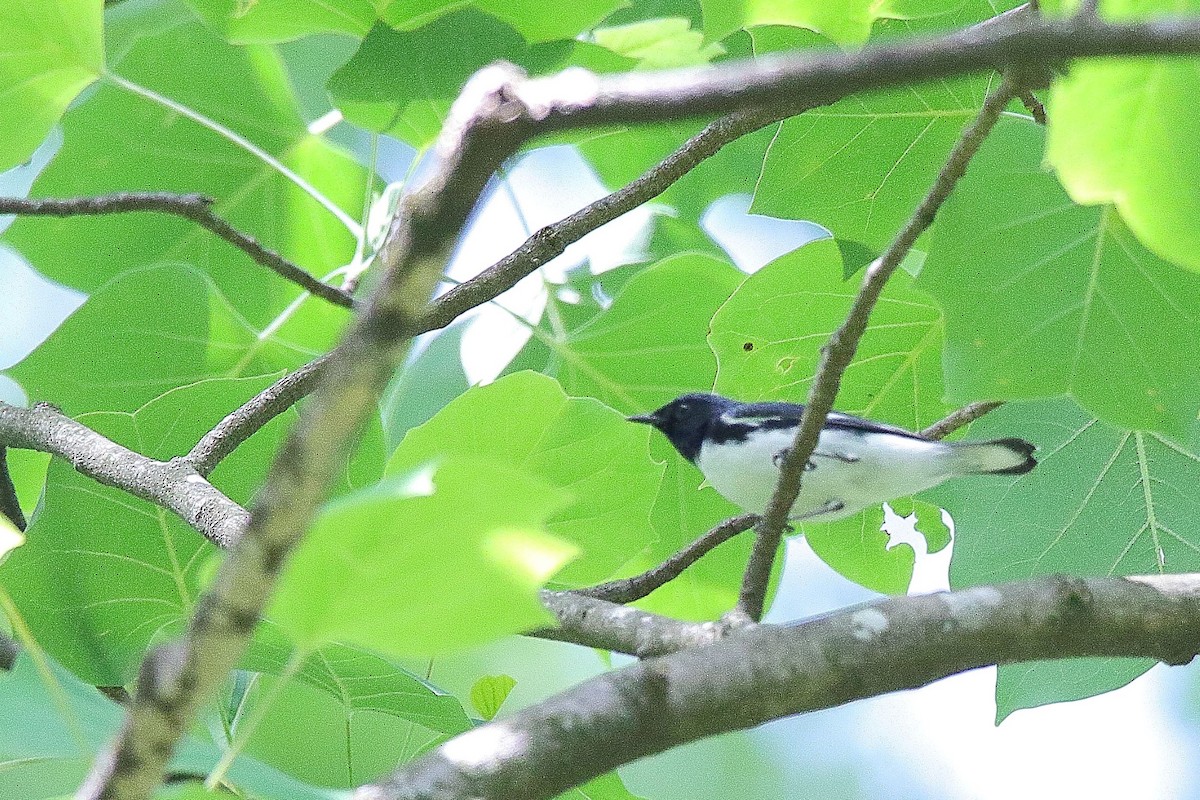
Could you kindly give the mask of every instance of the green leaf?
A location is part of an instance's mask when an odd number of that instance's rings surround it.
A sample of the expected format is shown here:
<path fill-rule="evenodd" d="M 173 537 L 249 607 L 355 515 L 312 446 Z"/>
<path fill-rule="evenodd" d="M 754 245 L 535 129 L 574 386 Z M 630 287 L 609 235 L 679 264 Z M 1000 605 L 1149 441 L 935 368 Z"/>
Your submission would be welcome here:
<path fill-rule="evenodd" d="M 9 371 L 32 399 L 52 401 L 70 415 L 91 411 L 133 411 L 171 389 L 208 378 L 260 374 L 294 368 L 308 359 L 310 354 L 282 340 L 279 334 L 264 339 L 233 310 L 225 296 L 202 274 L 184 265 L 147 268 L 130 272 L 100 288 L 28 357 Z M 225 413 L 238 406 L 232 402 Z"/>
<path fill-rule="evenodd" d="M 450 652 L 544 624 L 552 619 L 537 599 L 541 584 L 578 552 L 573 546 L 544 532 L 544 520 L 569 503 L 565 493 L 511 466 L 475 459 L 443 458 L 436 468 L 433 493 L 425 495 L 428 470 L 397 476 L 328 504 L 289 562 L 267 615 L 301 648 L 312 648 L 339 639 L 386 653 L 408 655 Z"/>
<path fill-rule="evenodd" d="M 678 395 L 710 387 L 716 364 L 704 338 L 713 313 L 745 276 L 725 261 L 706 255 L 682 254 L 664 260 L 640 272 L 625 287 L 606 312 L 567 334 L 564 340 L 548 343 L 558 363 L 557 376 L 568 393 L 593 396 L 624 413 L 642 412 L 660 406 Z"/>
<path fill-rule="evenodd" d="M 333 101 L 351 122 L 371 130 L 392 135 L 420 149 L 431 143 L 440 130 L 442 120 L 468 77 L 479 69 L 498 60 L 520 63 L 528 58 L 528 46 L 517 31 L 491 16 L 469 8 L 442 17 L 426 26 L 411 32 L 401 32 L 379 23 L 368 34 L 353 57 L 331 76 L 328 88 Z M 456 42 L 454 47 L 446 47 L 448 41 Z"/>
<path fill-rule="evenodd" d="M 704 65 L 723 53 L 724 49 L 719 44 L 711 43 L 705 44 L 703 33 L 691 29 L 689 20 L 680 18 L 665 18 L 645 21 L 596 30 L 593 37 L 596 43 L 622 56 L 636 60 L 638 69 L 660 69 Z"/>
<path fill-rule="evenodd" d="M 996 688 L 996 725 L 1015 711 L 1060 702 L 1069 702 L 1094 696 L 1123 687 L 1146 672 L 1157 663 L 1151 659 L 1083 658 L 1002 666 L 998 670 Z"/>
<path fill-rule="evenodd" d="M 881 506 L 835 522 L 821 523 L 802 523 L 799 528 L 815 554 L 823 561 L 846 578 L 874 591 L 886 594 L 905 594 L 911 582 L 915 561 L 915 550 L 906 543 L 890 546 L 890 536 L 883 531 L 884 512 Z"/>
<path fill-rule="evenodd" d="M 656 538 L 648 519 L 663 470 L 646 456 L 647 429 L 627 423 L 620 415 L 593 399 L 569 398 L 553 379 L 528 371 L 504 377 L 490 385 L 472 389 L 450 403 L 429 422 L 410 431 L 385 469 L 391 475 L 407 472 L 435 458 L 477 457 L 513 469 L 520 469 L 553 487 L 570 491 L 575 500 L 548 518 L 546 527 L 552 534 L 579 547 L 581 558 L 565 567 L 555 578 L 556 584 L 577 585 L 602 581 Z"/>
<path fill-rule="evenodd" d="M 54 126 L 75 97 L 105 72 L 102 43 L 102 6 L 93 0 L 6 0 L 0 7 L 0 30 L 5 31 L 0 46 L 0 97 L 4 98 L 3 110 L 0 114 L 0 173 L 28 159 Z"/>
<path fill-rule="evenodd" d="M 531 43 L 546 42 L 559 39 L 571 39 L 595 25 L 615 10 L 629 4 L 626 0 L 583 0 L 569 4 L 556 5 L 550 14 L 541 0 L 476 0 L 472 5 L 502 20 L 521 33 L 524 38 Z M 403 2 L 391 2 L 382 14 L 384 20 L 399 30 L 412 30 L 427 24 L 436 17 L 467 4 L 461 0 L 407 0 Z"/>
<path fill-rule="evenodd" d="M 389 453 L 393 451 L 409 429 L 426 422 L 438 411 L 470 387 L 462 365 L 460 350 L 463 335 L 468 326 L 464 324 L 455 324 L 434 336 L 425 349 L 396 371 L 380 399 L 380 404 Z"/>
<path fill-rule="evenodd" d="M 715 391 L 744 401 L 777 400 L 805 403 L 820 360 L 820 350 L 845 319 L 862 282 L 856 278 L 844 279 L 840 251 L 835 240 L 817 240 L 770 263 L 745 281 L 713 317 L 708 340 L 719 363 Z M 931 297 L 913 287 L 913 279 L 899 271 L 889 281 L 873 313 L 853 361 L 844 373 L 836 404 L 839 410 L 918 430 L 941 418 L 953 408 L 943 402 L 942 364 L 943 314 Z"/>
<path fill-rule="evenodd" d="M 215 198 L 214 213 L 319 277 L 350 261 L 354 248 L 354 237 L 328 211 L 269 166 L 218 133 L 108 81 L 63 117 L 64 145 L 34 184 L 31 196 L 76 197 L 134 190 L 199 193 Z M 358 214 L 365 192 L 365 171 L 346 153 L 309 134 L 296 106 L 279 55 L 267 47 L 230 47 L 197 21 L 137 38 L 126 56 L 114 68 L 126 79 L 147 87 L 235 129 L 306 178 L 335 203 Z M 3 236 L 39 271 L 52 279 L 89 293 L 129 270 L 163 262 L 188 262 L 208 274 L 247 322 L 260 329 L 270 325 L 303 291 L 189 220 L 166 214 L 126 214 L 56 219 L 20 217 Z M 280 326 L 279 336 L 318 353 L 331 347 L 347 312 L 322 300 L 308 300 Z"/>
<path fill-rule="evenodd" d="M 470 729 L 471 723 L 458 700 L 378 654 L 348 644 L 332 643 L 320 647 L 305 658 L 295 674 L 295 679 L 334 698 L 340 705 L 344 719 L 350 719 L 356 712 L 371 711 L 410 721 L 436 732 L 454 734 Z M 268 620 L 260 624 L 249 649 L 240 663 L 240 668 L 278 676 L 284 674 L 293 656 L 293 649 L 277 626 Z"/>
<path fill-rule="evenodd" d="M 369 0 L 248 0 L 187 0 L 209 25 L 221 32 L 222 36 L 232 43 L 273 42 L 285 41 L 311 34 L 328 32 L 349 34 L 360 38 L 366 35 L 376 20 L 376 4 Z"/>
<path fill-rule="evenodd" d="M 1059 399 L 1007 404 L 971 425 L 971 438 L 1019 436 L 1037 444 L 1040 464 L 1031 474 L 1006 481 L 995 477 L 953 480 L 921 496 L 949 510 L 955 521 L 955 545 L 951 569 L 951 586 L 962 587 L 1056 574 L 1105 576 L 1200 570 L 1200 536 L 1194 523 L 1200 511 L 1200 498 L 1190 489 L 1200 481 L 1200 454 L 1153 433 L 1121 429 L 1094 418 L 1068 399 Z M 1098 666 L 1090 661 L 1074 668 L 1039 665 L 1001 668 L 1005 695 L 1000 717 L 1016 708 L 1091 695 L 1122 684 L 1151 665 L 1145 661 Z"/>
<path fill-rule="evenodd" d="M 199 590 L 201 568 L 216 549 L 171 513 L 80 475 L 57 458 L 51 464 L 42 503 L 28 530 L 28 541 L 0 566 L 0 577 L 40 644 L 74 673 L 93 685 L 122 685 L 131 680 L 147 645 L 155 636 L 181 633 Z M 165 394 L 132 413 L 85 414 L 80 421 L 115 441 L 153 458 L 166 459 L 186 453 L 197 439 L 239 402 L 244 394 L 257 392 L 270 383 L 269 378 L 206 381 Z M 261 479 L 267 460 L 249 444 L 224 461 L 212 480 L 235 500 L 244 501 Z"/>
<path fill-rule="evenodd" d="M 1200 406 L 1200 276 L 1176 269 L 1140 246 L 1110 207 L 1077 207 L 1040 163 L 1043 132 L 1034 124 L 1002 120 L 974 159 L 971 168 L 940 213 L 929 256 L 916 285 L 936 297 L 946 313 L 946 378 L 948 399 L 954 402 L 1051 396 L 1069 392 L 1089 411 L 1113 424 L 1186 436 Z"/>
<path fill-rule="evenodd" d="M 624 785 L 619 775 L 615 772 L 610 772 L 593 779 L 582 786 L 576 787 L 558 796 L 555 800 L 645 800 L 639 796 L 632 794 Z"/>
<path fill-rule="evenodd" d="M 239 721 L 258 718 L 245 746 L 244 756 L 250 756 L 308 784 L 349 789 L 386 776 L 399 764 L 409 761 L 426 748 L 449 737 L 406 720 L 368 710 L 349 712 L 338 699 L 305 683 L 259 674 L 249 687 L 239 707 Z"/>
<path fill-rule="evenodd" d="M 98 752 L 116 736 L 125 715 L 122 707 L 103 696 L 94 686 L 80 681 L 52 660 L 27 648 L 17 659 L 13 670 L 0 673 L 0 694 L 4 699 L 5 714 L 16 720 L 37 720 L 37 725 L 0 725 L 0 796 L 28 800 L 59 800 L 72 797 L 87 775 Z M 228 778 L 248 796 L 270 800 L 336 800 L 341 796 L 290 778 L 252 758 L 239 757 Z M 218 762 L 222 751 L 210 741 L 201 741 L 199 729 L 184 738 L 170 770 L 203 775 Z"/>
<path fill-rule="evenodd" d="M 28 450 L 20 450 L 8 449 L 6 455 L 10 475 L 17 493 L 21 508 L 27 518 L 32 515 L 40 497 L 51 458 L 49 454 Z"/>
<path fill-rule="evenodd" d="M 785 25 L 806 28 L 817 32 L 840 44 L 863 44 L 868 38 L 875 20 L 891 17 L 898 18 L 946 14 L 960 5 L 960 0 L 925 0 L 919 4 L 900 0 L 778 0 L 747 0 L 737 3 L 730 3 L 723 0 L 700 0 L 704 15 L 706 36 L 710 39 L 720 39 L 740 28 L 770 25 Z"/>
<path fill-rule="evenodd" d="M 1080 204 L 1114 204 L 1126 224 L 1149 250 L 1175 264 L 1200 271 L 1200 233 L 1195 220 L 1200 217 L 1200 149 L 1179 144 L 1200 139 L 1200 116 L 1195 101 L 1200 90 L 1200 60 L 1183 58 L 1163 59 L 1103 59 L 1082 61 L 1055 80 L 1050 98 L 1047 158 L 1072 198 Z M 1200 13 L 1200 2 L 1193 0 L 1105 0 L 1102 10 L 1106 21 L 1129 21 L 1168 14 Z"/>
<path fill-rule="evenodd" d="M 470 693 L 471 702 L 484 720 L 489 721 L 493 719 L 516 684 L 516 680 L 508 675 L 487 675 L 479 678 L 471 688 Z"/>

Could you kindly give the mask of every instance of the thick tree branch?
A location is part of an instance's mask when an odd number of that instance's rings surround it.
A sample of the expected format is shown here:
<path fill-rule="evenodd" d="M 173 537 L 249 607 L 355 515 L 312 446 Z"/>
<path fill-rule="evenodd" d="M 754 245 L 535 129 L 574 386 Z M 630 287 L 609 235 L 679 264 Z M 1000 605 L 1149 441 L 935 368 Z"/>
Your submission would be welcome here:
<path fill-rule="evenodd" d="M 557 617 L 557 626 L 528 632 L 530 636 L 567 642 L 623 653 L 641 658 L 652 657 L 713 642 L 729 631 L 722 623 L 713 622 L 695 623 L 682 621 L 572 592 L 542 591 L 541 598 L 543 605 Z"/>
<path fill-rule="evenodd" d="M 785 627 L 766 625 L 599 676 L 550 699 L 462 735 L 397 771 L 388 780 L 358 789 L 356 800 L 429 800 L 460 797 L 535 800 L 547 798 L 621 765 L 696 739 L 755 726 L 771 720 L 927 684 L 944 677 L 981 666 L 1036 660 L 1102 656 L 1149 657 L 1171 664 L 1187 663 L 1200 649 L 1200 574 L 1131 578 L 1074 579 L 1059 576 L 930 595 L 884 599 Z"/>
<path fill-rule="evenodd" d="M 156 212 L 176 215 L 192 221 L 245 252 L 252 260 L 328 302 L 347 308 L 353 307 L 354 299 L 342 290 L 321 282 L 297 265 L 262 245 L 255 239 L 237 230 L 211 210 L 213 199 L 196 194 L 144 193 L 121 193 L 103 196 L 59 199 L 0 198 L 0 214 L 61 217 L 138 212 Z"/>
<path fill-rule="evenodd" d="M 682 572 L 719 545 L 754 526 L 759 518 L 757 514 L 744 514 L 723 521 L 694 541 L 658 565 L 638 575 L 572 591 L 573 594 L 604 600 L 613 603 L 629 603 L 642 598 L 679 576 Z"/>
<path fill-rule="evenodd" d="M 6 446 L 0 445 L 0 511 L 19 531 L 25 531 L 27 523 L 19 502 L 15 487 L 12 481 L 7 462 Z"/>
<path fill-rule="evenodd" d="M 0 440 L 9 446 L 46 452 L 66 460 L 78 471 L 102 484 L 117 488 L 167 509 L 218 546 L 229 546 L 240 536 L 248 521 L 248 513 L 200 476 L 191 465 L 180 459 L 165 462 L 154 460 L 124 447 L 64 415 L 50 404 L 39 404 L 32 408 L 19 408 L 0 402 Z"/>
<path fill-rule="evenodd" d="M 779 481 L 760 522 L 756 527 L 756 540 L 744 577 L 738 608 L 756 622 L 761 618 L 770 576 L 790 511 L 800 492 L 803 470 L 816 446 L 822 428 L 838 392 L 842 375 L 853 358 L 869 319 L 887 281 L 911 249 L 916 240 L 932 223 L 937 211 L 965 172 L 967 165 L 1016 91 L 1014 80 L 1006 77 L 998 88 L 987 97 L 976 119 L 964 130 L 932 186 L 910 219 L 881 257 L 867 268 L 862 285 L 854 300 L 845 320 L 822 349 L 822 359 L 809 393 L 796 436 L 781 465 Z"/>

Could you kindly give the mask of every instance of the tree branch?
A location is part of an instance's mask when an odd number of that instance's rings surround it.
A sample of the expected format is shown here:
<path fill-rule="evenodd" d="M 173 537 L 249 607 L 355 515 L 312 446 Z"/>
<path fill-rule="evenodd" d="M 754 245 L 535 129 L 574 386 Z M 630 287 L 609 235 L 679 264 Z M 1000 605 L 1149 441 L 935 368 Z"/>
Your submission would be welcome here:
<path fill-rule="evenodd" d="M 881 257 L 867 268 L 862 285 L 854 300 L 845 320 L 822 349 L 822 360 L 810 390 L 796 435 L 780 466 L 780 477 L 760 523 L 756 527 L 756 539 L 743 580 L 738 609 L 755 621 L 761 618 L 770 576 L 791 509 L 800 492 L 803 470 L 816 446 L 818 438 L 838 392 L 842 375 L 853 358 L 872 312 L 888 279 L 910 250 L 916 240 L 932 223 L 937 211 L 948 196 L 1016 90 L 1015 82 L 1007 76 L 998 88 L 988 96 L 974 122 L 964 130 L 932 186 L 910 219 Z"/>
<path fill-rule="evenodd" d="M 753 527 L 760 518 L 755 514 L 744 514 L 723 521 L 690 544 L 674 554 L 660 564 L 638 575 L 583 588 L 572 590 L 571 594 L 604 600 L 613 603 L 629 603 L 642 598 L 674 579 L 703 556 L 724 542 Z"/>
<path fill-rule="evenodd" d="M 43 403 L 27 409 L 0 402 L 0 440 L 9 446 L 46 452 L 68 461 L 76 470 L 104 485 L 117 488 L 169 510 L 216 545 L 224 547 L 236 542 L 248 520 L 247 512 L 200 476 L 192 466 L 181 459 L 164 462 L 155 460 L 121 446 L 61 413 L 51 405 Z"/>
<path fill-rule="evenodd" d="M 454 797 L 543 799 L 628 762 L 690 741 L 894 691 L 920 687 L 946 676 L 982 666 L 1036 660 L 1105 656 L 1154 658 L 1170 664 L 1187 663 L 1200 648 L 1200 574 L 1131 578 L 1074 579 L 1059 576 L 938 594 L 883 599 L 784 627 L 763 625 L 699 646 L 609 672 L 511 716 L 465 733 L 405 766 L 384 781 L 358 789 L 355 800 L 429 800 Z"/>
<path fill-rule="evenodd" d="M 970 404 L 948 415 L 920 432 L 921 435 L 931 439 L 942 439 L 957 430 L 969 424 L 1003 405 L 1005 401 L 983 401 Z"/>
<path fill-rule="evenodd" d="M 61 217 L 138 212 L 156 212 L 176 215 L 192 221 L 245 252 L 252 260 L 328 302 L 347 308 L 354 307 L 354 299 L 342 290 L 321 282 L 297 265 L 262 245 L 255 239 L 237 230 L 211 210 L 213 199 L 197 194 L 144 193 L 119 193 L 104 196 L 61 199 L 0 198 L 0 214 Z"/>
<path fill-rule="evenodd" d="M 725 635 L 729 629 L 720 622 L 695 623 L 682 621 L 572 592 L 542 591 L 541 598 L 543 605 L 557 617 L 557 627 L 534 630 L 526 635 L 603 649 L 643 658 L 656 656 L 713 642 Z"/>
<path fill-rule="evenodd" d="M 314 390 L 320 377 L 320 371 L 328 362 L 331 356 L 327 354 L 310 362 L 272 384 L 226 417 L 208 433 L 204 435 L 185 457 L 200 475 L 208 476 L 224 458 L 269 422 Z"/>
<path fill-rule="evenodd" d="M 18 530 L 23 531 L 27 529 L 27 522 L 24 515 L 8 468 L 6 448 L 0 444 L 0 511 Z"/>

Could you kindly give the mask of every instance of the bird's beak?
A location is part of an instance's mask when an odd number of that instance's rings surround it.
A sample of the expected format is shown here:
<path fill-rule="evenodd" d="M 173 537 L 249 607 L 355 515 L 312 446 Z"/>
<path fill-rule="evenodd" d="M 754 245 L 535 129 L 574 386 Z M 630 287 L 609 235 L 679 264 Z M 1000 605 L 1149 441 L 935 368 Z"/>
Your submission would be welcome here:
<path fill-rule="evenodd" d="M 627 417 L 628 421 L 642 424 L 655 425 L 658 421 L 657 417 L 653 414 L 644 414 L 642 415 L 636 415 Z"/>

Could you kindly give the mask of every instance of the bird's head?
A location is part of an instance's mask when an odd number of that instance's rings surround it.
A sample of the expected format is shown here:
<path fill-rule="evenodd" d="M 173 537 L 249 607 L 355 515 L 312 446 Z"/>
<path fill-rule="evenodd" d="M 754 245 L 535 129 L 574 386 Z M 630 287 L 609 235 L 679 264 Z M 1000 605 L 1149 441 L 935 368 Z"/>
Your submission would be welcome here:
<path fill-rule="evenodd" d="M 629 416 L 628 421 L 651 425 L 666 435 L 678 451 L 690 461 L 695 461 L 711 421 L 733 405 L 732 401 L 717 394 L 685 394 L 648 414 Z"/>

